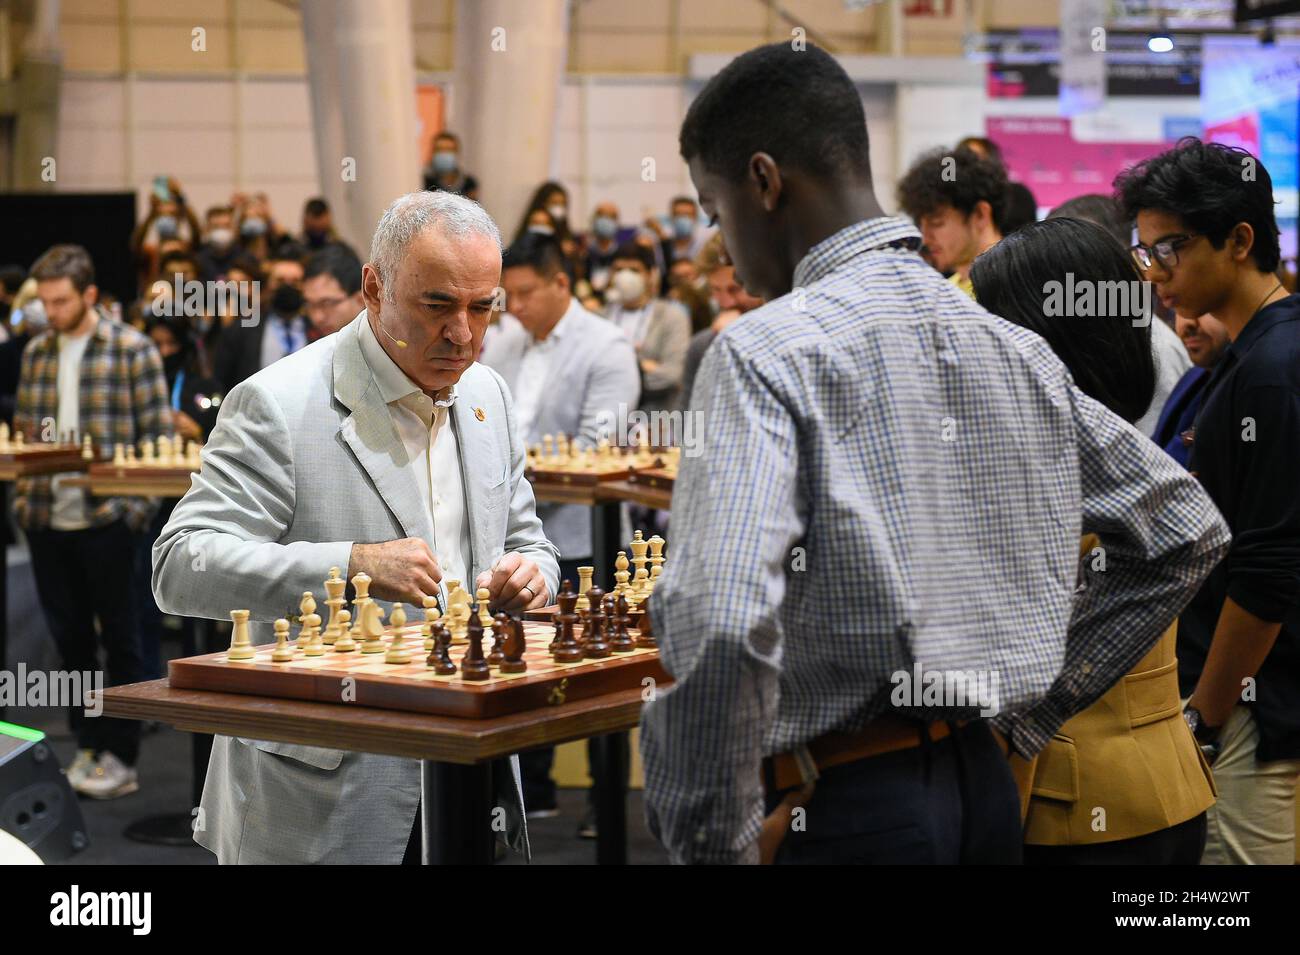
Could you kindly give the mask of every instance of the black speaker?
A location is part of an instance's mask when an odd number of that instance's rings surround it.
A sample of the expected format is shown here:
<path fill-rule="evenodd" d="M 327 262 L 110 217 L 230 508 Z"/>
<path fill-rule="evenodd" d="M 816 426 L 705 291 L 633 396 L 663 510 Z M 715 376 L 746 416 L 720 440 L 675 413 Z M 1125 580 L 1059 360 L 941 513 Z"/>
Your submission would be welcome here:
<path fill-rule="evenodd" d="M 65 861 L 86 848 L 89 842 L 79 804 L 53 751 L 45 741 L 45 734 L 40 731 L 0 721 L 0 827 L 21 841 L 47 863 Z"/>

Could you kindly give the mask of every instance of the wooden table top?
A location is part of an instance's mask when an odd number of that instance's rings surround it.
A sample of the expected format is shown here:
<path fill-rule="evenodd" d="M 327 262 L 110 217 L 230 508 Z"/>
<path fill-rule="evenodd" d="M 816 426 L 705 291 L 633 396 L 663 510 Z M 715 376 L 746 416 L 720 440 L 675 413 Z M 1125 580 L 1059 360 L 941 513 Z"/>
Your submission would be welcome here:
<path fill-rule="evenodd" d="M 99 496 L 133 496 L 175 498 L 183 497 L 191 488 L 192 472 L 182 476 L 162 474 L 156 476 L 140 475 L 130 475 L 119 477 L 112 475 L 81 475 L 65 479 L 64 486 L 88 488 L 92 494 Z"/>
<path fill-rule="evenodd" d="M 596 489 L 597 497 L 602 501 L 615 500 L 628 502 L 657 509 L 669 509 L 671 505 L 672 491 L 668 489 L 648 486 L 624 480 L 601 483 Z"/>
<path fill-rule="evenodd" d="M 470 765 L 522 751 L 630 729 L 638 724 L 643 701 L 641 688 L 490 719 L 470 719 L 434 716 L 334 703 L 322 703 L 173 688 L 164 679 L 105 689 L 103 695 L 104 716 L 159 721 L 183 730 Z"/>

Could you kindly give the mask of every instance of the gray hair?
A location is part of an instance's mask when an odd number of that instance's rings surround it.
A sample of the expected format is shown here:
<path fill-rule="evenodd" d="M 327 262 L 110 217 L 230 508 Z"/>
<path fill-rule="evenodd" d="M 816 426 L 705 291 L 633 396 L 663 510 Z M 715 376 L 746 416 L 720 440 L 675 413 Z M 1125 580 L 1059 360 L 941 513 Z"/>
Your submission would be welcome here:
<path fill-rule="evenodd" d="M 453 193 L 442 191 L 419 191 L 400 196 L 387 208 L 377 224 L 370 248 L 370 263 L 375 269 L 384 288 L 384 299 L 393 302 L 395 293 L 393 278 L 412 240 L 434 226 L 452 236 L 478 235 L 492 239 L 500 252 L 503 242 L 498 227 L 491 217 L 477 202 Z"/>

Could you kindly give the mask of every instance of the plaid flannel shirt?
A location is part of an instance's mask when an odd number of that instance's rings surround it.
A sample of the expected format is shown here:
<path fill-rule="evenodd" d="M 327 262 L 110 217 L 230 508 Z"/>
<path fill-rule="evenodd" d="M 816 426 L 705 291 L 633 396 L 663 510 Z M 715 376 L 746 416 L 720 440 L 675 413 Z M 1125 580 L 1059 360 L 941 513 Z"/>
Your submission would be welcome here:
<path fill-rule="evenodd" d="M 166 381 L 159 353 L 148 337 L 102 312 L 81 361 L 79 415 L 81 435 L 90 433 L 100 458 L 110 456 L 116 443 L 135 445 L 146 438 L 173 436 Z M 57 334 L 49 328 L 30 341 L 23 352 L 15 415 L 15 430 L 22 430 L 30 442 L 57 438 L 59 352 Z M 104 526 L 122 518 L 135 531 L 144 531 L 158 506 L 157 499 L 137 497 L 98 497 L 87 493 L 87 515 L 92 527 Z M 17 480 L 13 508 L 20 524 L 27 529 L 48 529 L 52 504 L 51 476 L 39 476 Z"/>
<path fill-rule="evenodd" d="M 938 674 L 971 673 L 995 676 L 997 721 L 1024 756 L 1038 751 L 1064 721 L 1096 700 L 1146 653 L 1225 553 L 1231 535 L 1201 485 L 1150 440 L 1079 390 L 1048 344 L 1031 332 L 990 315 L 915 255 L 920 235 L 901 219 L 880 218 L 851 225 L 813 247 L 795 269 L 793 291 L 732 323 L 712 344 L 697 375 L 688 413 L 702 415 L 703 453 L 684 457 L 673 498 L 671 553 L 650 605 L 664 665 L 677 682 L 644 707 L 641 738 L 649 826 L 677 862 L 754 862 L 763 806 L 760 757 L 793 750 L 833 730 L 851 731 L 889 711 L 925 720 L 980 716 L 979 711 L 893 695 L 915 664 Z M 1097 533 L 1106 552 L 1106 571 L 1080 575 L 1079 540 L 1084 531 Z"/>

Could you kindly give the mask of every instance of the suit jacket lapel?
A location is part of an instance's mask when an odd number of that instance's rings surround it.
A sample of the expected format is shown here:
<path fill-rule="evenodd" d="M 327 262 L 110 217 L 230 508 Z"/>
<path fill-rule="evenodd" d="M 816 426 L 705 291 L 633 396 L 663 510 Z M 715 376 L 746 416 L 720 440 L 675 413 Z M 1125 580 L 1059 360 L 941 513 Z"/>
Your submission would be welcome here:
<path fill-rule="evenodd" d="M 428 508 L 422 499 L 418 483 L 409 470 L 407 453 L 360 348 L 357 338 L 357 320 L 340 331 L 333 362 L 335 397 L 352 412 L 340 425 L 340 434 L 364 468 L 407 536 L 422 538 L 433 546 L 433 527 Z"/>

